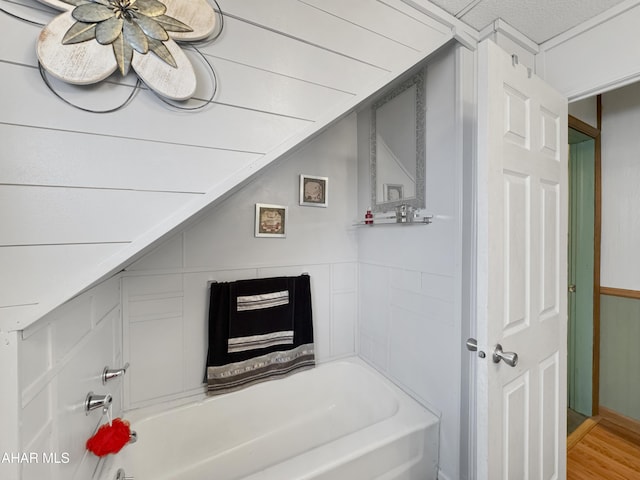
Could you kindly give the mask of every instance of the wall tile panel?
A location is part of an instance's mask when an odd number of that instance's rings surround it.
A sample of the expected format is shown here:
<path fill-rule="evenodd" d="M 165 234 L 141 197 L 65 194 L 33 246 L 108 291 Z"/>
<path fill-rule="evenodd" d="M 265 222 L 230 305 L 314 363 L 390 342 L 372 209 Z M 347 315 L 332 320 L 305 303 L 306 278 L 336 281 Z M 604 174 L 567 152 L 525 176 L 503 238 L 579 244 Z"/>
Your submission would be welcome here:
<path fill-rule="evenodd" d="M 52 416 L 53 396 L 51 383 L 48 383 L 30 402 L 23 407 L 22 431 L 21 429 L 23 451 L 26 452 L 30 451 L 28 447 L 34 443 L 47 427 L 51 428 Z"/>
<path fill-rule="evenodd" d="M 19 352 L 20 355 L 18 360 L 19 364 L 20 381 L 23 391 L 28 389 L 37 388 L 39 382 L 42 382 L 44 377 L 51 369 L 53 365 L 53 355 L 51 339 L 51 326 L 49 322 L 42 326 L 38 325 L 38 329 L 21 342 Z"/>
<path fill-rule="evenodd" d="M 131 365 L 129 374 L 130 396 L 130 404 L 135 404 L 146 400 L 157 399 L 179 392 L 183 391 L 183 338 L 182 317 L 134 323 L 130 325 L 128 331 L 130 346 L 128 357 Z M 161 376 L 156 374 L 162 372 Z"/>
<path fill-rule="evenodd" d="M 358 267 L 356 262 L 350 262 L 352 263 L 335 264 L 332 268 L 332 290 L 335 292 L 349 292 L 357 290 L 358 278 Z"/>
<path fill-rule="evenodd" d="M 53 343 L 54 363 L 60 362 L 73 348 L 81 339 L 91 331 L 92 325 L 92 314 L 93 312 L 91 296 L 86 295 L 64 306 L 55 314 L 53 322 L 53 334 L 52 339 Z"/>
<path fill-rule="evenodd" d="M 339 293 L 333 294 L 332 299 L 331 332 L 331 356 L 338 357 L 340 356 L 351 355 L 355 352 L 355 337 L 357 317 L 357 295 L 355 291 L 351 293 Z"/>

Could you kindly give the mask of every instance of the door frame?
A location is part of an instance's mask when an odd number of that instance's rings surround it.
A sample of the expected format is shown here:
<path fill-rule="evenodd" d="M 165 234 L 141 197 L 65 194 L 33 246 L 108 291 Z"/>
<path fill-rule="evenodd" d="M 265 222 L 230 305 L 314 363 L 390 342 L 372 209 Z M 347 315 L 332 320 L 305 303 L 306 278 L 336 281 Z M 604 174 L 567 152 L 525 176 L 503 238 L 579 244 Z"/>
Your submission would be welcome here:
<path fill-rule="evenodd" d="M 601 140 L 602 105 L 601 95 L 598 95 L 596 100 L 597 110 L 597 128 L 571 115 L 568 116 L 568 127 L 580 132 L 594 139 L 594 153 L 595 157 L 594 174 L 594 254 L 593 291 L 593 337 L 592 380 L 592 416 L 598 415 L 599 411 L 600 360 L 600 298 L 601 244 Z"/>

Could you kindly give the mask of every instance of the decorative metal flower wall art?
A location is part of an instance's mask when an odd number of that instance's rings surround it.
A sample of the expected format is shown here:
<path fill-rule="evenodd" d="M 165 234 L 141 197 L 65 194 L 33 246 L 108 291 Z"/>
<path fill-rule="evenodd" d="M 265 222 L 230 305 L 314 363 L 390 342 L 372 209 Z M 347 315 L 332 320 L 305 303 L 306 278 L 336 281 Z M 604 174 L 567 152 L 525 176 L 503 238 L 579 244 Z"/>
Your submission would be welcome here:
<path fill-rule="evenodd" d="M 132 68 L 148 87 L 164 97 L 176 100 L 186 100 L 192 96 L 196 87 L 196 75 L 189 60 L 176 41 L 194 41 L 209 37 L 216 27 L 216 13 L 207 0 L 107 0 L 37 0 L 64 12 L 52 20 L 42 31 L 37 42 L 37 56 L 44 69 L 56 78 L 71 84 L 84 85 L 96 83 L 106 78 L 117 70 L 124 76 Z"/>

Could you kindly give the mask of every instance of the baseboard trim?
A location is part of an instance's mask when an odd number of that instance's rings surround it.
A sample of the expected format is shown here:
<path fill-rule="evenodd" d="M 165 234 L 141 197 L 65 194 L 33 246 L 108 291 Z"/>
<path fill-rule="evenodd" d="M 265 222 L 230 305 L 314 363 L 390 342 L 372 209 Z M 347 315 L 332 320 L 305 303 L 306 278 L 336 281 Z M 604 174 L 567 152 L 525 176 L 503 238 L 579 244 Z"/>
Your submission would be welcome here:
<path fill-rule="evenodd" d="M 599 416 L 618 426 L 622 427 L 635 433 L 640 435 L 640 420 L 628 417 L 621 414 L 605 407 L 601 406 L 599 408 Z"/>

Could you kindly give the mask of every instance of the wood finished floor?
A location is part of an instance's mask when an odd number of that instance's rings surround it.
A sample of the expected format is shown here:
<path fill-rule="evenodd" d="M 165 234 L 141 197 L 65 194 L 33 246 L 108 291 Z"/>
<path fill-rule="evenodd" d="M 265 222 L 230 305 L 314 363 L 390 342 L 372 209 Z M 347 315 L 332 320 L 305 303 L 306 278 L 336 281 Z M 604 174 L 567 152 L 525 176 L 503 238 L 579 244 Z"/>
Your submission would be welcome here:
<path fill-rule="evenodd" d="M 602 419 L 594 424 L 580 440 L 568 446 L 567 461 L 567 480 L 640 480 L 640 434 L 625 428 L 606 419 Z"/>

